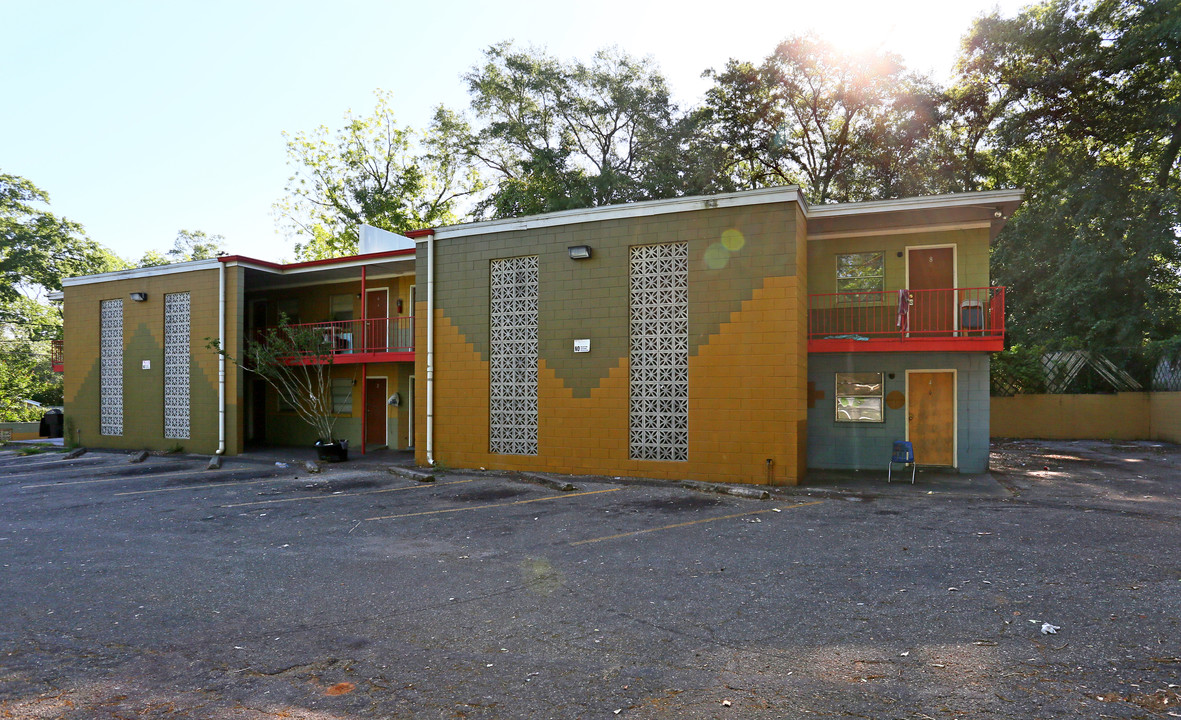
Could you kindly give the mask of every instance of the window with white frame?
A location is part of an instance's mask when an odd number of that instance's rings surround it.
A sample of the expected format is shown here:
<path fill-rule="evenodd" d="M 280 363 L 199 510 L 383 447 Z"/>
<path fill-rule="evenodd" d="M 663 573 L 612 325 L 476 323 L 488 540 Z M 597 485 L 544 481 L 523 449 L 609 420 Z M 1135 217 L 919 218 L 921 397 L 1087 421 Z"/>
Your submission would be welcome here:
<path fill-rule="evenodd" d="M 883 374 L 879 372 L 836 373 L 835 406 L 835 418 L 837 422 L 883 422 Z"/>
<path fill-rule="evenodd" d="M 331 386 L 333 413 L 339 415 L 352 415 L 352 398 L 353 382 L 351 378 L 331 378 Z"/>
<path fill-rule="evenodd" d="M 351 293 L 341 295 L 332 295 L 330 298 L 330 316 L 332 321 L 349 321 L 353 319 L 354 305 L 354 297 Z"/>
<path fill-rule="evenodd" d="M 885 287 L 884 252 L 876 252 L 837 254 L 836 291 L 840 293 L 883 292 Z M 846 295 L 841 299 L 864 301 L 873 299 L 874 295 Z"/>

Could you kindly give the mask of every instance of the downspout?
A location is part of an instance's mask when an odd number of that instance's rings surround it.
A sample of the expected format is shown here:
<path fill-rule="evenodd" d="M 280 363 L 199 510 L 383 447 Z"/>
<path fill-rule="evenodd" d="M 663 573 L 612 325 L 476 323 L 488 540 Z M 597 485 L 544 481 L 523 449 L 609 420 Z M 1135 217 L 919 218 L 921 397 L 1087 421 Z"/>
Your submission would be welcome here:
<path fill-rule="evenodd" d="M 368 353 L 373 350 L 369 346 L 369 324 L 367 314 L 367 266 L 362 265 L 361 270 L 361 302 L 363 352 Z M 360 450 L 362 455 L 366 455 L 367 427 L 367 398 L 366 394 L 367 362 L 362 362 L 362 379 L 361 396 L 362 404 Z"/>
<path fill-rule="evenodd" d="M 218 407 L 219 429 L 219 443 L 215 454 L 220 456 L 225 454 L 226 436 L 226 373 L 225 366 L 226 334 L 225 330 L 226 320 L 226 285 L 225 280 L 226 264 L 223 260 L 219 265 L 219 346 L 222 351 L 219 355 L 218 366 Z"/>
<path fill-rule="evenodd" d="M 434 253 L 434 231 L 427 236 L 427 319 L 426 338 L 427 348 L 426 371 L 426 458 L 429 466 L 435 466 L 433 451 L 434 366 L 434 276 L 435 272 Z"/>

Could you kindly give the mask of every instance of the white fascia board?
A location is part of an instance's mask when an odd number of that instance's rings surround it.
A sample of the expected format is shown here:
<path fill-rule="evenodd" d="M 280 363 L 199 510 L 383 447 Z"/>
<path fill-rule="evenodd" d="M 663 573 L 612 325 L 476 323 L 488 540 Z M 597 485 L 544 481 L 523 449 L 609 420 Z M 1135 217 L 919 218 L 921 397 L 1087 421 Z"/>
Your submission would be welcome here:
<path fill-rule="evenodd" d="M 64 291 L 54 291 L 47 293 L 46 298 L 51 301 L 60 301 L 64 300 Z"/>
<path fill-rule="evenodd" d="M 400 256 L 377 258 L 367 258 L 363 256 L 357 256 L 338 263 L 326 263 L 312 266 L 291 268 L 287 266 L 276 267 L 252 262 L 248 260 L 234 260 L 227 263 L 227 267 L 242 267 L 278 275 L 294 275 L 318 272 L 328 270 L 345 269 L 376 264 L 382 264 L 394 262 L 412 262 L 416 259 L 413 253 L 408 253 Z"/>
<path fill-rule="evenodd" d="M 438 228 L 433 231 L 436 240 L 473 235 L 516 231 L 618 219 L 642 217 L 709 209 L 790 202 L 798 202 L 806 216 L 809 208 L 795 186 L 783 186 L 718 195 L 686 197 L 571 210 L 517 218 L 479 222 Z M 415 239 L 420 243 L 428 240 L 425 236 Z"/>
<path fill-rule="evenodd" d="M 63 288 L 73 286 L 121 280 L 135 279 L 196 271 L 216 269 L 220 263 L 215 257 L 211 259 L 198 260 L 144 268 L 136 268 L 92 275 L 67 278 L 62 281 Z"/>
<path fill-rule="evenodd" d="M 1017 189 L 948 194 L 887 200 L 812 206 L 809 210 L 809 218 L 823 218 L 872 213 L 938 209 L 951 207 L 986 206 L 1021 201 L 1025 190 Z"/>

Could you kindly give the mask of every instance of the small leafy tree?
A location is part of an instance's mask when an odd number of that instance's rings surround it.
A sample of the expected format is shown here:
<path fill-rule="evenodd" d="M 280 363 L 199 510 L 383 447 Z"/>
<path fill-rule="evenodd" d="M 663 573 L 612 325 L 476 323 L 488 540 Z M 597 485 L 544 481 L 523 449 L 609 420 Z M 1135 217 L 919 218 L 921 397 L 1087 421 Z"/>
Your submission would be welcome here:
<path fill-rule="evenodd" d="M 299 417 L 316 431 L 317 437 L 326 442 L 332 441 L 335 421 L 331 384 L 334 345 L 332 336 L 323 328 L 288 324 L 287 317 L 281 314 L 278 326 L 265 329 L 257 337 L 246 337 L 242 355 L 237 359 L 229 355 L 215 339 L 207 339 L 210 347 L 244 370 L 256 374 L 275 390 L 281 399 L 293 408 Z"/>

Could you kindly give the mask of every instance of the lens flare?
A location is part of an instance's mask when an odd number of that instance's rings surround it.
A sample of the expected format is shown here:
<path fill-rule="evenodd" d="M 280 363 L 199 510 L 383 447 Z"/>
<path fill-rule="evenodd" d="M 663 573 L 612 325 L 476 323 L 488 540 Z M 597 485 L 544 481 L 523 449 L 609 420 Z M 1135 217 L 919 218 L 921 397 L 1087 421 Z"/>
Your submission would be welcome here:
<path fill-rule="evenodd" d="M 730 252 L 738 252 L 745 246 L 745 238 L 742 232 L 735 229 L 728 229 L 723 232 L 721 238 L 722 245 Z"/>

